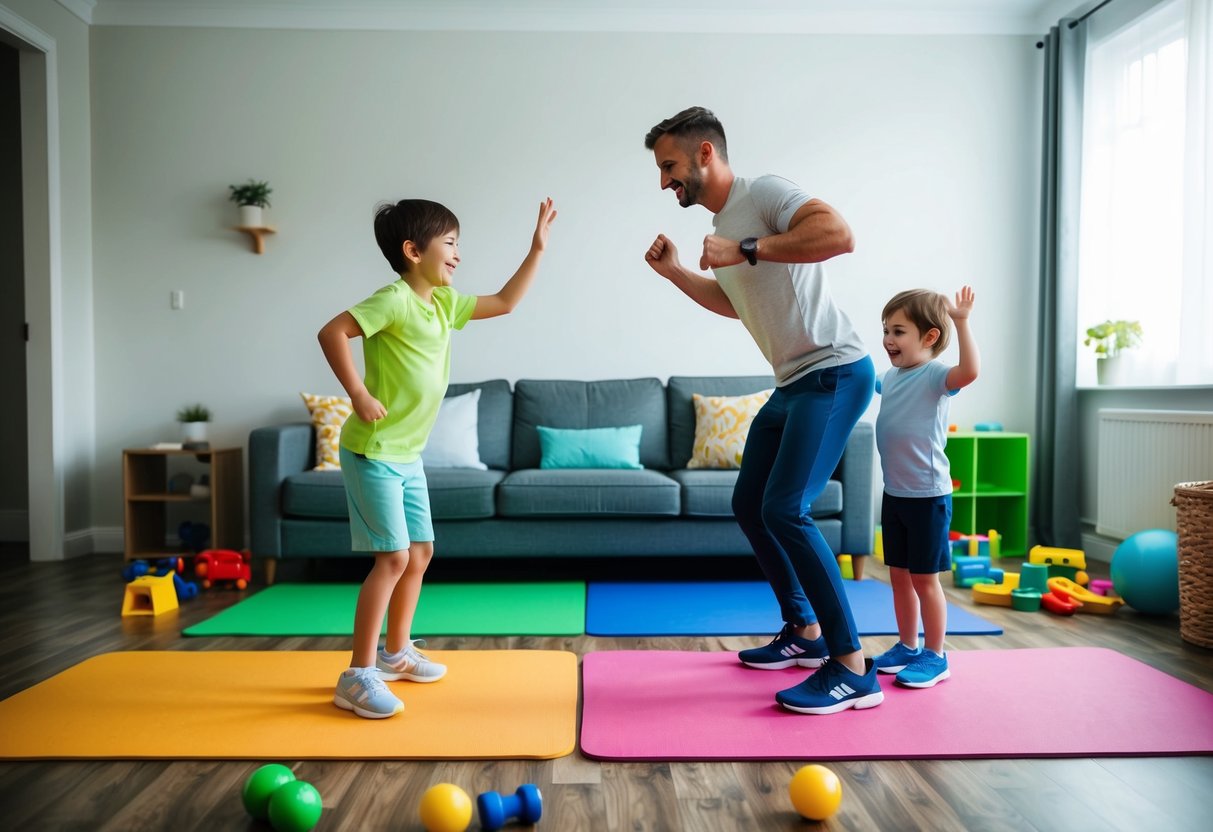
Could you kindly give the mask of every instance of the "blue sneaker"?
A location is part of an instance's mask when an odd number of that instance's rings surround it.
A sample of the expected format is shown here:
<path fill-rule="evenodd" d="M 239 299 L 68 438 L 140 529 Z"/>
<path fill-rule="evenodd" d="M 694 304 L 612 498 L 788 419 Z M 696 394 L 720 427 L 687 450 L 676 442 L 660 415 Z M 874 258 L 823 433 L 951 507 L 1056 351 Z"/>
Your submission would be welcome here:
<path fill-rule="evenodd" d="M 823 637 L 811 640 L 795 635 L 793 624 L 785 624 L 779 634 L 766 646 L 739 651 L 738 656 L 741 662 L 750 667 L 766 670 L 776 670 L 796 666 L 815 668 L 821 666 L 828 658 L 828 648 Z"/>
<path fill-rule="evenodd" d="M 831 660 L 799 685 L 777 693 L 776 701 L 785 708 L 800 713 L 823 715 L 834 713 L 853 708 L 857 710 L 871 708 L 880 704 L 884 699 L 872 659 L 865 659 L 865 675 L 855 674 L 839 662 Z"/>
<path fill-rule="evenodd" d="M 901 685 L 914 688 L 929 688 L 950 677 L 946 653 L 942 655 L 929 650 L 923 650 L 921 655 L 913 661 L 903 670 L 897 674 L 895 681 Z"/>
<path fill-rule="evenodd" d="M 899 641 L 890 649 L 873 658 L 873 663 L 879 672 L 893 674 L 898 673 L 914 660 L 922 654 L 922 647 L 909 648 Z"/>
<path fill-rule="evenodd" d="M 375 668 L 348 668 L 339 677 L 333 701 L 340 708 L 353 711 L 358 716 L 370 719 L 378 719 L 390 717 L 404 710 L 404 704 L 390 692 Z"/>
<path fill-rule="evenodd" d="M 416 648 L 418 644 L 424 644 L 423 640 L 409 641 L 407 646 L 397 654 L 387 654 L 383 648 L 377 652 L 376 667 L 382 680 L 389 681 L 407 680 L 415 682 L 426 683 L 438 681 L 447 673 L 446 666 L 430 660 Z"/>

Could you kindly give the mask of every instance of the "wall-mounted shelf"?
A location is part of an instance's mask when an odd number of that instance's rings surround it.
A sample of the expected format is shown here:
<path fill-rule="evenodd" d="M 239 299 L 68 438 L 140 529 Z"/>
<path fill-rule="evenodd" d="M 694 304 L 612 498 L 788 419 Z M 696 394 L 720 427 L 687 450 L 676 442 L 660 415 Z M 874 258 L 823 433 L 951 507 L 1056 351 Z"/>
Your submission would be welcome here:
<path fill-rule="evenodd" d="M 253 244 L 253 248 L 256 254 L 260 255 L 264 253 L 264 241 L 266 236 L 272 234 L 276 233 L 276 228 L 270 227 L 236 226 L 233 230 L 241 231 L 247 234 L 252 238 Z"/>

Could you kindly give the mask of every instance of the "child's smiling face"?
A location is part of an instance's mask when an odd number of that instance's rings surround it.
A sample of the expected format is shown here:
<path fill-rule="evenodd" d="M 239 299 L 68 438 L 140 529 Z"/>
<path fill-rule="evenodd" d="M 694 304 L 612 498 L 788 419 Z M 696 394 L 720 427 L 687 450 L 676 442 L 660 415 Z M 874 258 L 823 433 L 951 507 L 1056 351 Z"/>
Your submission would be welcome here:
<path fill-rule="evenodd" d="M 432 239 L 424 251 L 419 253 L 419 260 L 415 261 L 411 270 L 429 284 L 435 287 L 451 285 L 453 273 L 460 261 L 457 231 L 451 230 Z"/>
<path fill-rule="evenodd" d="M 907 318 L 904 310 L 898 308 L 884 322 L 884 335 L 882 343 L 893 366 L 902 369 L 909 369 L 918 366 L 932 359 L 931 345 L 938 339 L 938 330 L 931 329 L 925 335 L 920 333 L 917 326 Z"/>

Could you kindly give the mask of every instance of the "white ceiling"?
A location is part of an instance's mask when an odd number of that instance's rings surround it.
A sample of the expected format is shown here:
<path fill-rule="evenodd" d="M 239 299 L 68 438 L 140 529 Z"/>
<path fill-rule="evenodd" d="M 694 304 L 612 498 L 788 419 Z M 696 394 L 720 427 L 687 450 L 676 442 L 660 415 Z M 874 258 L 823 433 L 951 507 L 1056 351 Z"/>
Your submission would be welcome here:
<path fill-rule="evenodd" d="M 188 26 L 257 28 L 522 31 L 600 31 L 887 34 L 1041 34 L 1062 17 L 1095 5 L 1096 0 L 57 0 L 89 24 L 107 26 Z"/>

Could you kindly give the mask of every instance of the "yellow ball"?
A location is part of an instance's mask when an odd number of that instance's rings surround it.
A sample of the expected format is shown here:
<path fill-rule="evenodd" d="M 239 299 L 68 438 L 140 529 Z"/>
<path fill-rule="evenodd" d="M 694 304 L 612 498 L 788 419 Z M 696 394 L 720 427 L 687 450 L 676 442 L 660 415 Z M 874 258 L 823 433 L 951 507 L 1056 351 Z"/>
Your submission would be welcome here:
<path fill-rule="evenodd" d="M 789 783 L 789 793 L 793 806 L 799 814 L 808 819 L 816 821 L 824 820 L 834 814 L 840 806 L 842 798 L 842 787 L 839 778 L 829 769 L 821 765 L 809 764 L 798 770 Z"/>
<path fill-rule="evenodd" d="M 457 786 L 447 783 L 440 783 L 429 788 L 422 796 L 419 809 L 421 821 L 427 832 L 464 832 L 471 822 L 473 811 L 473 804 L 466 792 Z"/>

